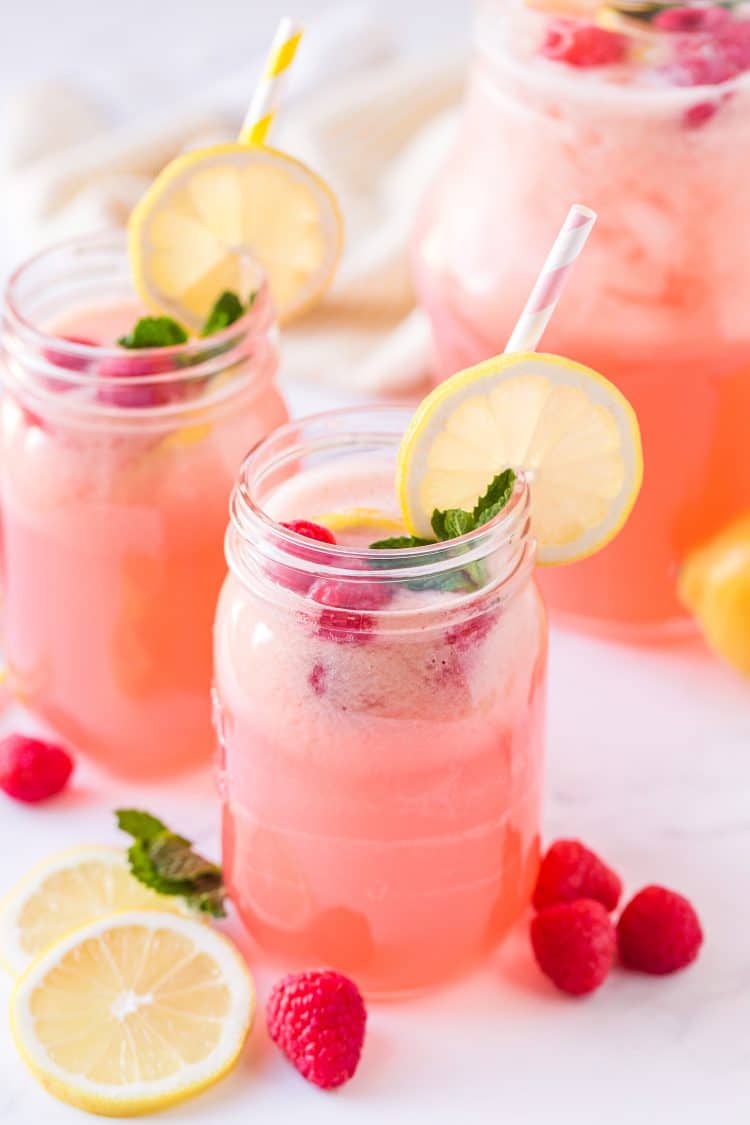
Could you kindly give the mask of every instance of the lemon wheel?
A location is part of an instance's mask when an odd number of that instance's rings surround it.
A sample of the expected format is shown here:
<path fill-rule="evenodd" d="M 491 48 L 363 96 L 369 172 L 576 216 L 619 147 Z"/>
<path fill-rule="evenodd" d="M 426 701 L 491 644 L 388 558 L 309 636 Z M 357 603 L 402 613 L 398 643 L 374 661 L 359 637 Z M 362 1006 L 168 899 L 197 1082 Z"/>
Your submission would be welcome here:
<path fill-rule="evenodd" d="M 399 448 L 396 489 L 410 534 L 430 538 L 432 511 L 454 508 L 471 509 L 496 474 L 509 467 L 526 475 L 531 494 L 532 529 L 537 541 L 539 561 L 544 564 L 564 564 L 595 553 L 614 537 L 627 518 L 637 498 L 642 479 L 642 456 L 639 429 L 634 411 L 619 390 L 597 372 L 560 356 L 532 353 L 502 355 L 459 373 L 437 387 L 418 407 Z"/>
<path fill-rule="evenodd" d="M 336 200 L 328 185 L 305 165 L 270 147 L 227 144 L 188 153 L 174 160 L 158 176 L 134 210 L 129 223 L 129 251 L 135 286 L 146 306 L 155 313 L 172 316 L 198 334 L 219 295 L 226 290 L 235 291 L 244 302 L 259 286 L 262 272 L 267 278 L 281 319 L 290 319 L 318 300 L 331 281 L 341 253 L 344 229 Z"/>
<path fill-rule="evenodd" d="M 104 915 L 130 909 L 155 908 L 187 912 L 180 899 L 167 900 L 142 884 L 131 874 L 126 854 L 122 848 L 91 846 L 67 849 L 46 859 L 35 867 L 21 880 L 0 905 L 0 962 L 13 974 L 19 973 L 41 952 L 69 932 Z"/>
<path fill-rule="evenodd" d="M 107 1116 L 129 1116 L 165 1108 L 202 1091 L 225 1075 L 235 1064 L 251 1025 L 254 1009 L 254 986 L 244 962 L 235 947 L 217 931 L 193 919 L 159 911 L 134 911 L 101 919 L 70 934 L 39 956 L 18 980 L 11 1001 L 12 1028 L 17 1047 L 32 1072 L 53 1095 L 70 1104 Z"/>

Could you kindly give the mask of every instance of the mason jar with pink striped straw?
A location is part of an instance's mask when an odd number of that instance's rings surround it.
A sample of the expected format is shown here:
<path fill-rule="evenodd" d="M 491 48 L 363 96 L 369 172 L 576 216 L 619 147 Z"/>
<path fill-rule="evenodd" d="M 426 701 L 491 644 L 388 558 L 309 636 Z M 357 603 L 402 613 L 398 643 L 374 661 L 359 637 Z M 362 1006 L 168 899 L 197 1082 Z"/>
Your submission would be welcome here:
<path fill-rule="evenodd" d="M 505 349 L 506 354 L 536 350 L 560 298 L 568 273 L 580 254 L 597 219 L 596 212 L 585 206 L 576 204 L 571 207 L 533 288 Z"/>

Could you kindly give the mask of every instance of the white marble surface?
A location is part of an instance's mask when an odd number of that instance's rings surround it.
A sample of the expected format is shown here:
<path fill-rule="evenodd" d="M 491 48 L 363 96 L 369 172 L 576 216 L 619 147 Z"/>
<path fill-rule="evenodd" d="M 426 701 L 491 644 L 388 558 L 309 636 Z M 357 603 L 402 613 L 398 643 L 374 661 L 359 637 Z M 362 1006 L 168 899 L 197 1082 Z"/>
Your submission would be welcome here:
<path fill-rule="evenodd" d="M 540 1125 L 548 1122 L 619 1125 L 746 1125 L 750 1112 L 750 688 L 710 660 L 698 645 L 642 651 L 598 643 L 555 630 L 552 645 L 546 837 L 575 833 L 596 847 L 626 876 L 628 893 L 653 880 L 672 886 L 693 898 L 703 919 L 707 942 L 696 966 L 663 981 L 616 972 L 599 993 L 583 1001 L 568 1000 L 549 988 L 531 961 L 524 923 L 488 967 L 467 981 L 418 1000 L 372 1008 L 365 1055 L 357 1079 L 336 1095 L 323 1095 L 303 1082 L 269 1044 L 260 1019 L 237 1071 L 217 1089 L 161 1118 L 182 1125 L 238 1125 L 247 1121 L 407 1125 L 415 1121 Z M 0 52 L 0 93 L 27 78 L 94 68 L 105 88 L 108 68 L 154 59 L 176 27 L 174 53 L 189 58 L 201 43 L 216 64 L 224 42 L 236 67 L 239 36 L 226 34 L 240 18 L 257 47 L 275 21 L 278 5 L 256 1 L 241 8 L 232 0 L 132 0 L 126 4 L 67 0 L 38 0 L 3 13 L 4 34 Z M 72 791 L 56 804 L 31 810 L 0 800 L 0 895 L 31 862 L 69 843 L 114 840 L 111 808 L 131 799 L 194 831 L 206 849 L 215 847 L 216 810 L 208 776 L 150 791 L 126 792 L 80 768 Z M 0 1122 L 16 1125 L 67 1125 L 83 1119 L 81 1114 L 52 1100 L 27 1076 L 12 1047 L 5 1019 L 0 1016 Z M 465 33 L 467 0 L 379 0 L 378 8 L 413 45 Z M 297 414 L 329 403 L 324 398 L 294 387 L 289 394 Z M 315 0 L 297 0 L 293 9 L 305 17 L 323 6 Z M 257 967 L 261 999 L 268 993 L 269 974 Z M 0 1005 L 5 1006 L 9 983 L 0 979 Z"/>

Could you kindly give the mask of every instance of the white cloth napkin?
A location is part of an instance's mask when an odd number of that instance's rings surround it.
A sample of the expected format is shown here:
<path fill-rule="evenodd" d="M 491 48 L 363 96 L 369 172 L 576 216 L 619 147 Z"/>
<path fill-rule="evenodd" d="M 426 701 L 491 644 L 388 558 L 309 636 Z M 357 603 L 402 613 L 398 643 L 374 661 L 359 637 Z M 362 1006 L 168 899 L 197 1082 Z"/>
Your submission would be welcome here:
<path fill-rule="evenodd" d="M 323 305 L 284 332 L 283 365 L 290 376 L 371 396 L 407 393 L 423 382 L 430 364 L 431 344 L 427 321 L 416 305 L 409 272 L 408 241 L 420 199 L 446 151 L 462 82 L 464 58 L 406 56 L 395 49 L 387 30 L 364 6 L 337 9 L 308 28 L 287 92 L 273 143 L 308 162 L 332 184 L 340 199 L 347 225 L 347 247 L 338 277 Z M 125 226 L 130 210 L 157 172 L 181 150 L 236 136 L 260 60 L 255 65 L 174 106 L 154 108 L 130 120 L 103 109 L 94 91 L 65 82 L 47 82 L 15 96 L 5 113 L 6 128 L 0 144 L 0 176 L 5 214 L 15 235 L 16 254 L 26 254 L 57 240 L 111 225 Z"/>

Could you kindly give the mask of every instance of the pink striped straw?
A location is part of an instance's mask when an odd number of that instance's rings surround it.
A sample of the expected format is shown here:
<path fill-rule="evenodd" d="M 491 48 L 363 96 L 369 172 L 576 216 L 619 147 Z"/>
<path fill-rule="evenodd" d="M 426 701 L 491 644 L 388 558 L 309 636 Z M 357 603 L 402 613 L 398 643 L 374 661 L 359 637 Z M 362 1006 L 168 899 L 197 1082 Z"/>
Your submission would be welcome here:
<path fill-rule="evenodd" d="M 577 204 L 572 206 L 550 252 L 505 349 L 505 353 L 535 351 L 556 307 L 569 272 L 582 250 L 597 218 L 596 212 L 587 207 Z"/>

